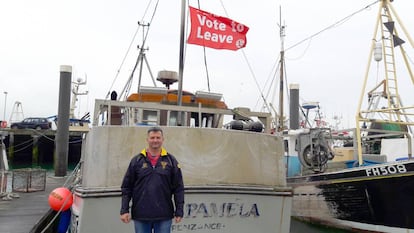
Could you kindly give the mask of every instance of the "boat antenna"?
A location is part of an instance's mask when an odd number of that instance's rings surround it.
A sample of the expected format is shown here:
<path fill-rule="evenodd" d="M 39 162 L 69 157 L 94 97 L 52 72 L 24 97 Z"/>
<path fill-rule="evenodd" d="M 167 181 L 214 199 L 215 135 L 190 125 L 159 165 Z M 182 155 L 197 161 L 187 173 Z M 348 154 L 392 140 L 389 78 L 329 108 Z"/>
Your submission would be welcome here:
<path fill-rule="evenodd" d="M 141 46 L 137 46 L 140 51 L 140 52 L 133 70 L 123 89 L 118 97 L 118 100 L 123 98 L 126 99 L 133 81 L 133 76 L 136 69 L 138 65 L 144 61 L 145 61 L 148 69 L 152 78 L 154 85 L 155 86 L 156 86 L 153 75 L 147 61 L 145 54 L 145 50 L 149 50 L 147 49 L 143 49 L 146 47 L 144 47 L 149 31 L 149 27 L 145 33 L 145 28 L 143 28 L 143 39 L 142 44 Z M 159 0 L 157 0 L 156 4 L 152 13 L 151 19 L 150 19 L 149 23 L 145 24 L 146 23 L 141 23 L 147 12 L 150 6 L 149 2 L 146 8 L 144 15 L 141 21 L 138 21 L 138 25 L 139 25 L 133 36 L 133 38 L 121 63 L 120 67 L 118 68 L 117 72 L 110 89 L 111 90 L 117 78 L 131 48 L 133 43 L 135 40 L 136 36 L 138 33 L 140 28 L 146 26 L 150 27 L 149 26 L 152 22 L 156 13 L 158 6 Z M 112 91 L 108 91 L 106 98 L 107 99 L 108 99 Z M 142 66 L 141 64 L 140 71 L 140 81 L 141 79 L 142 70 Z M 138 91 L 139 89 L 140 83 L 138 86 Z"/>
<path fill-rule="evenodd" d="M 137 92 L 141 91 L 140 90 L 141 81 L 142 75 L 143 63 L 145 62 L 147 67 L 149 71 L 155 87 L 156 85 L 153 75 L 149 66 L 148 61 L 146 57 L 145 52 L 149 48 L 145 48 L 145 44 L 149 29 L 148 28 L 145 32 L 145 28 L 150 26 L 150 23 L 146 23 L 138 21 L 139 26 L 143 27 L 142 28 L 143 36 L 143 40 L 141 46 L 139 44 L 137 47 L 139 50 L 139 54 L 136 61 L 128 80 L 120 94 L 120 98 L 124 97 L 125 100 L 127 96 L 131 87 L 133 79 L 135 72 L 139 65 L 139 72 L 138 85 Z"/>
<path fill-rule="evenodd" d="M 88 94 L 88 90 L 84 91 L 83 92 L 79 91 L 80 86 L 88 84 L 87 83 L 87 76 L 85 73 L 85 77 L 84 81 L 81 77 L 77 78 L 76 82 L 72 81 L 72 93 L 69 117 L 72 118 L 76 118 L 75 115 L 76 103 L 78 100 L 78 96 L 81 95 L 86 95 Z M 80 109 L 79 107 L 78 110 Z"/>

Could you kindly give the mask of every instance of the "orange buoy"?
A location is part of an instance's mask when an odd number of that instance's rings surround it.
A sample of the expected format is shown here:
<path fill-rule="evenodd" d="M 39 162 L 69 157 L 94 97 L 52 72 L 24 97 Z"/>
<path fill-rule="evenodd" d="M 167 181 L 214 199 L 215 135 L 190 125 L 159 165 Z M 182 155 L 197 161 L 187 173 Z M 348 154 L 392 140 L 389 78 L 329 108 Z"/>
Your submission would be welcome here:
<path fill-rule="evenodd" d="M 70 208 L 73 202 L 73 196 L 70 190 L 64 187 L 60 187 L 55 189 L 50 193 L 48 200 L 50 206 L 53 210 L 57 211 L 61 210 L 64 211 Z"/>

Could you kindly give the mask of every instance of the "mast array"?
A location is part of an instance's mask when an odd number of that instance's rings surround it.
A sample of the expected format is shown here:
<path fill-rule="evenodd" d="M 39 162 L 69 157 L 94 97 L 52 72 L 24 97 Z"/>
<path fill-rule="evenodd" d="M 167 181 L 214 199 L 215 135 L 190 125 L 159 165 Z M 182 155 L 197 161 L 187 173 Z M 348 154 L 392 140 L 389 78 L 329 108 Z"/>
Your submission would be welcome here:
<path fill-rule="evenodd" d="M 362 143 L 361 132 L 365 135 L 384 134 L 383 130 L 387 130 L 387 134 L 401 135 L 402 133 L 409 141 L 409 145 L 411 145 L 410 139 L 411 135 L 409 126 L 414 124 L 410 121 L 409 117 L 414 115 L 414 106 L 403 106 L 399 90 L 397 75 L 402 73 L 397 73 L 396 54 L 399 49 L 412 84 L 414 84 L 414 78 L 403 45 L 406 42 L 399 36 L 396 25 L 398 24 L 404 33 L 405 36 L 409 41 L 412 47 L 414 47 L 410 37 L 389 0 L 382 0 L 379 9 L 369 56 L 369 60 L 364 79 L 362 91 L 360 96 L 356 118 L 356 135 L 357 139 L 359 164 L 363 164 L 362 157 Z M 366 88 L 368 82 L 371 60 L 375 54 L 378 63 L 381 57 L 384 71 L 384 78 L 371 90 L 366 92 Z M 362 104 L 366 93 L 368 94 L 368 106 L 366 110 L 362 110 Z M 388 128 L 383 127 L 378 131 L 373 133 L 375 129 L 374 125 L 378 125 L 387 126 Z M 381 52 L 382 56 L 378 56 L 375 52 Z M 411 147 L 409 147 L 409 153 L 411 156 Z"/>
<path fill-rule="evenodd" d="M 284 48 L 285 27 L 285 25 L 282 25 L 281 18 L 281 11 L 280 13 L 280 25 L 279 23 L 280 33 L 281 46 L 280 57 L 280 70 L 279 91 L 279 110 L 278 127 L 278 131 L 283 131 L 284 127 L 284 90 L 283 92 L 284 84 L 284 70 L 285 66 L 284 53 L 285 53 Z"/>

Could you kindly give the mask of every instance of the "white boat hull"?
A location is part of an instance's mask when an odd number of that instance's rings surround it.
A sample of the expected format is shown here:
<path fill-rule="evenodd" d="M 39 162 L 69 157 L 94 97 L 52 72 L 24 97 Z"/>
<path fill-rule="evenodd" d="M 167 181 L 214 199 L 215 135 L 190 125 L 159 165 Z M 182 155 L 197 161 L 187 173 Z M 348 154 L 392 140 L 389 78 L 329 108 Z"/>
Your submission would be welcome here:
<path fill-rule="evenodd" d="M 286 179 L 283 158 L 282 139 L 273 135 L 268 134 L 219 129 L 176 127 L 166 127 L 163 132 L 166 136 L 165 148 L 173 154 L 181 164 L 185 187 L 185 200 L 183 222 L 172 225 L 172 232 L 184 232 L 250 233 L 254 232 L 273 233 L 288 233 L 290 229 L 290 223 L 293 189 L 286 186 Z M 81 167 L 82 183 L 74 188 L 74 202 L 72 206 L 71 233 L 102 233 L 133 232 L 133 223 L 127 224 L 121 222 L 119 213 L 121 202 L 121 193 L 120 188 L 122 179 L 132 155 L 137 154 L 139 150 L 145 147 L 146 127 L 112 127 L 93 127 L 88 134 L 84 147 L 83 156 L 84 162 Z"/>
<path fill-rule="evenodd" d="M 276 233 L 288 233 L 290 230 L 290 224 L 284 224 L 290 222 L 291 204 L 291 191 L 288 189 L 263 188 L 234 186 L 235 187 L 221 186 L 206 186 L 204 187 L 187 187 L 186 191 L 183 221 L 177 224 L 173 223 L 171 230 L 174 232 L 180 232 L 185 233 L 189 232 L 206 233 L 210 232 L 231 233 L 249 233 L 253 232 Z M 133 224 L 132 220 L 129 224 L 122 223 L 119 218 L 120 192 L 116 191 L 90 190 L 78 190 L 75 194 L 75 201 L 72 207 L 72 223 L 70 227 L 72 233 L 86 232 L 90 233 L 99 232 L 133 232 Z"/>

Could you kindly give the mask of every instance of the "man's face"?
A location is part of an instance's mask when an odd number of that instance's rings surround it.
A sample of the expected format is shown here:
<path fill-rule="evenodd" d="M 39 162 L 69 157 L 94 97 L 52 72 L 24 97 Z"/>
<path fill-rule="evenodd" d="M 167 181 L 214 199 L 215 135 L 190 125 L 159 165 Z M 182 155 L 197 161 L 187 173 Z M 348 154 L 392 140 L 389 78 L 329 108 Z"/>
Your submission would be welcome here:
<path fill-rule="evenodd" d="M 147 141 L 149 148 L 154 149 L 158 149 L 162 147 L 163 141 L 163 136 L 161 132 L 153 131 L 148 133 Z"/>

